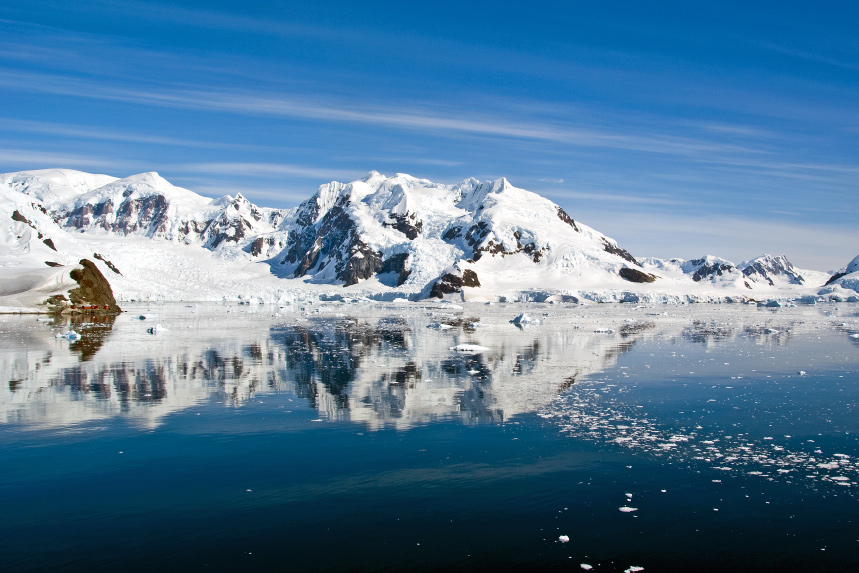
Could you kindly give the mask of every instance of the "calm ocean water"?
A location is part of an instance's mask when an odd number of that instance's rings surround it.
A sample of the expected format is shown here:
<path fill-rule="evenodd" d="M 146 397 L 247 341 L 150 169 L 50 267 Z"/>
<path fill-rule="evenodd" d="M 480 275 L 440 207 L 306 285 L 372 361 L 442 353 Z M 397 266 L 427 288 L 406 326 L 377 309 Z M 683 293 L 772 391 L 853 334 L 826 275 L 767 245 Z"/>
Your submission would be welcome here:
<path fill-rule="evenodd" d="M 264 570 L 313 571 L 589 569 L 596 571 L 666 571 L 857 570 L 859 555 L 859 305 L 848 304 L 766 309 L 735 305 L 645 306 L 619 305 L 394 305 L 310 303 L 285 307 L 140 305 L 114 319 L 72 324 L 29 316 L 0 316 L 0 367 L 6 379 L 0 390 L 0 567 L 4 570 Z M 539 323 L 521 329 L 509 321 L 523 310 Z M 55 337 L 71 328 L 83 334 L 79 342 Z M 477 354 L 451 349 L 460 344 L 483 346 Z"/>

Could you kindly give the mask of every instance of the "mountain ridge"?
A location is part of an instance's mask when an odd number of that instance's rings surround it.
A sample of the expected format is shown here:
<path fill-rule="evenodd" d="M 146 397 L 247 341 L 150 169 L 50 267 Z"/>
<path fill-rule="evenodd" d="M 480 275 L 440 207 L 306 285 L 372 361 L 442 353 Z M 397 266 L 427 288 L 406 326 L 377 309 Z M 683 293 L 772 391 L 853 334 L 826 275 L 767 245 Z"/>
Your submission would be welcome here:
<path fill-rule="evenodd" d="M 625 301 L 644 300 L 682 301 L 805 297 L 821 295 L 844 298 L 855 294 L 850 277 L 859 267 L 859 257 L 844 268 L 845 274 L 833 280 L 825 273 L 796 269 L 785 256 L 765 255 L 739 265 L 712 255 L 693 260 L 636 258 L 614 240 L 575 219 L 549 199 L 511 184 L 505 177 L 490 182 L 469 178 L 453 186 L 401 174 L 387 177 L 373 170 L 357 181 L 325 183 L 294 209 L 259 208 L 241 195 L 210 198 L 173 185 L 153 171 L 121 178 L 62 169 L 17 172 L 0 175 L 0 191 L 6 204 L 0 214 L 5 233 L 0 265 L 44 275 L 44 266 L 63 266 L 93 256 L 124 299 L 193 300 L 194 296 L 233 298 L 241 296 L 273 301 L 295 297 L 297 292 L 340 288 L 377 297 L 537 300 L 559 296 L 567 300 Z"/>

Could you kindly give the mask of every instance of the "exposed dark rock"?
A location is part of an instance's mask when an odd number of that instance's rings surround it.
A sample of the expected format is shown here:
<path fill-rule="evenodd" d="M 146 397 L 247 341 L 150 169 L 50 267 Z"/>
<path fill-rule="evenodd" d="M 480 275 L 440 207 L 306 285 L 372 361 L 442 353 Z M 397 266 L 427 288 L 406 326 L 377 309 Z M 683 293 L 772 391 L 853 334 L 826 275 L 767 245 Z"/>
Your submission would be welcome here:
<path fill-rule="evenodd" d="M 395 222 L 391 223 L 384 223 L 385 226 L 392 227 L 406 235 L 411 240 L 415 240 L 422 229 L 422 221 L 416 219 L 416 214 L 408 214 L 401 215 L 393 214 L 388 216 Z"/>
<path fill-rule="evenodd" d="M 374 251 L 359 238 L 356 226 L 345 209 L 348 204 L 348 198 L 344 197 L 327 212 L 317 224 L 306 227 L 298 234 L 293 234 L 289 236 L 287 253 L 281 263 L 299 263 L 292 274 L 296 277 L 302 276 L 314 269 L 321 270 L 333 263 L 337 279 L 344 281 L 344 286 L 356 285 L 359 280 L 368 279 L 380 271 L 383 265 L 381 253 Z"/>
<path fill-rule="evenodd" d="M 481 243 L 486 237 L 490 231 L 488 223 L 482 221 L 473 226 L 465 233 L 465 239 L 470 246 L 475 247 Z"/>
<path fill-rule="evenodd" d="M 255 257 L 259 256 L 265 252 L 267 252 L 267 247 L 271 247 L 275 245 L 276 241 L 275 237 L 265 237 L 259 236 L 252 242 L 249 248 L 251 255 Z"/>
<path fill-rule="evenodd" d="M 462 272 L 462 277 L 451 273 L 445 274 L 434 283 L 429 295 L 431 297 L 443 298 L 444 294 L 449 294 L 461 292 L 463 286 L 472 287 L 480 287 L 480 283 L 477 275 L 473 270 L 467 269 Z"/>
<path fill-rule="evenodd" d="M 753 261 L 742 270 L 743 275 L 753 279 L 758 278 L 767 282 L 771 286 L 775 286 L 771 276 L 781 276 L 786 277 L 791 284 L 796 284 L 800 285 L 804 284 L 805 280 L 796 270 L 793 266 L 784 256 L 775 258 L 766 256 Z"/>
<path fill-rule="evenodd" d="M 73 305 L 84 306 L 97 306 L 102 308 L 106 306 L 108 311 L 121 312 L 120 308 L 117 304 L 110 285 L 94 263 L 86 259 L 82 259 L 80 263 L 84 268 L 71 270 L 70 277 L 78 283 L 79 287 L 69 290 L 69 299 Z"/>
<path fill-rule="evenodd" d="M 344 281 L 344 286 L 348 286 L 356 284 L 361 280 L 368 279 L 377 273 L 382 269 L 383 265 L 380 252 L 376 252 L 371 249 L 362 241 L 356 239 L 352 249 L 351 255 L 345 263 L 339 262 L 335 267 L 339 279 Z"/>
<path fill-rule="evenodd" d="M 580 232 L 580 230 L 577 226 L 575 222 L 561 207 L 557 207 L 557 214 L 560 219 L 564 222 L 570 225 L 575 231 Z"/>
<path fill-rule="evenodd" d="M 12 220 L 19 222 L 23 222 L 35 230 L 36 228 L 34 224 L 20 213 L 18 210 L 14 210 L 12 216 L 11 215 Z"/>
<path fill-rule="evenodd" d="M 625 267 L 620 269 L 619 273 L 621 277 L 628 281 L 636 283 L 653 283 L 658 277 L 652 274 L 643 272 L 632 268 Z"/>
<path fill-rule="evenodd" d="M 465 269 L 463 272 L 462 281 L 462 286 L 473 287 L 481 287 L 477 274 L 473 270 L 469 269 Z"/>
<path fill-rule="evenodd" d="M 721 276 L 726 273 L 732 272 L 735 268 L 735 267 L 727 263 L 714 262 L 709 264 L 706 263 L 706 259 L 698 259 L 690 261 L 690 263 L 696 266 L 701 265 L 699 269 L 693 274 L 693 281 L 698 282 L 707 277 L 717 276 Z"/>
<path fill-rule="evenodd" d="M 50 267 L 60 267 L 64 265 L 61 263 L 56 262 L 52 261 L 45 261 L 45 264 Z"/>
<path fill-rule="evenodd" d="M 824 286 L 830 285 L 846 275 L 848 273 L 844 272 L 840 272 L 831 276 L 827 281 Z"/>
<path fill-rule="evenodd" d="M 435 282 L 430 292 L 430 297 L 443 298 L 444 294 L 450 294 L 460 292 L 463 285 L 462 278 L 449 272 Z"/>
<path fill-rule="evenodd" d="M 98 253 L 94 253 L 94 258 L 103 261 L 110 270 L 117 274 L 122 275 L 122 274 L 114 264 L 108 260 Z"/>
<path fill-rule="evenodd" d="M 398 273 L 397 286 L 404 284 L 411 272 L 410 270 L 406 269 L 405 264 L 409 254 L 407 253 L 401 253 L 392 256 L 383 262 L 380 273 L 387 273 L 394 272 Z"/>
<path fill-rule="evenodd" d="M 81 229 L 94 224 L 112 232 L 125 235 L 141 230 L 156 235 L 165 233 L 169 222 L 168 209 L 169 204 L 165 196 L 159 194 L 133 199 L 129 199 L 132 193 L 130 189 L 123 194 L 123 200 L 117 207 L 110 198 L 95 205 L 85 204 L 63 215 L 66 220 L 65 226 Z M 116 213 L 113 223 L 107 221 L 107 215 Z"/>
<path fill-rule="evenodd" d="M 57 251 L 57 250 L 53 242 L 50 238 L 43 239 L 43 243 L 50 248 L 55 251 Z"/>
<path fill-rule="evenodd" d="M 616 255 L 640 267 L 640 265 L 629 252 L 622 248 L 616 245 L 611 244 L 610 242 L 603 238 L 604 250 L 609 253 Z"/>
<path fill-rule="evenodd" d="M 446 241 L 453 241 L 461 236 L 462 226 L 455 226 L 446 230 L 442 237 Z"/>

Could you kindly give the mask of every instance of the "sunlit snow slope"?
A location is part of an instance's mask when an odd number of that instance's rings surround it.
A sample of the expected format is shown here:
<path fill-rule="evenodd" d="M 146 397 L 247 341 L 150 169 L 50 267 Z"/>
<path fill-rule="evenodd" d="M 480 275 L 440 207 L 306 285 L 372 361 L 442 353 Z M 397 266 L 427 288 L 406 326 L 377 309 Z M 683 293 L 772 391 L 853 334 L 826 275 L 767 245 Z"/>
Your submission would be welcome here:
<path fill-rule="evenodd" d="M 858 286 L 846 268 L 838 283 L 821 290 L 829 275 L 796 269 L 785 257 L 763 256 L 739 265 L 711 256 L 693 260 L 637 259 L 610 238 L 575 220 L 550 200 L 510 184 L 506 179 L 481 182 L 470 178 L 457 185 L 443 185 L 401 174 L 389 178 L 375 171 L 351 183 L 329 182 L 295 209 L 259 208 L 240 195 L 211 199 L 173 185 L 154 172 L 119 178 L 59 169 L 0 174 L 3 203 L 0 212 L 0 308 L 32 307 L 49 288 L 67 283 L 69 268 L 83 258 L 95 260 L 121 300 L 256 300 L 264 303 L 291 300 L 309 291 L 389 299 L 439 297 L 463 299 L 639 301 L 643 300 L 675 302 L 829 296 L 839 298 L 853 296 Z"/>

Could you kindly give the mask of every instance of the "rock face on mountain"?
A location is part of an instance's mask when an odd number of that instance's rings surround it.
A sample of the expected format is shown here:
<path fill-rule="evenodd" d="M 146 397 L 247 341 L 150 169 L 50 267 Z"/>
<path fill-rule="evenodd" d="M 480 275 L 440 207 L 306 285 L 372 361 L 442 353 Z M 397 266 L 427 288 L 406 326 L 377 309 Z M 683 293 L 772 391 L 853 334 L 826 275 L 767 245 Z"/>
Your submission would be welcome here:
<path fill-rule="evenodd" d="M 776 282 L 785 282 L 789 284 L 800 285 L 804 284 L 806 280 L 792 264 L 787 259 L 785 255 L 774 257 L 770 255 L 764 255 L 742 265 L 742 274 L 749 280 L 757 282 L 763 282 L 771 286 L 776 286 Z"/>
<path fill-rule="evenodd" d="M 38 201 L 45 212 L 62 228 L 87 233 L 145 237 L 189 244 L 196 243 L 215 251 L 222 247 L 237 247 L 255 258 L 267 257 L 285 245 L 286 231 L 278 233 L 283 223 L 292 218 L 292 210 L 258 208 L 239 194 L 214 200 L 172 185 L 154 172 L 136 175 L 121 179 L 66 170 L 44 170 L 0 175 L 0 182 Z"/>
<path fill-rule="evenodd" d="M 841 279 L 853 274 L 859 274 L 859 255 L 839 271 L 837 271 L 829 278 L 825 284 L 828 286 L 841 280 Z"/>
<path fill-rule="evenodd" d="M 639 266 L 633 256 L 611 239 L 575 221 L 554 203 L 533 193 L 512 186 L 506 179 L 485 182 L 469 179 L 458 185 L 442 185 L 400 174 L 390 178 L 373 171 L 363 179 L 346 184 L 332 183 L 320 187 L 316 194 L 299 206 L 285 249 L 275 257 L 272 266 L 277 274 L 316 283 L 341 283 L 347 286 L 371 279 L 419 296 L 444 296 L 485 283 L 525 288 L 538 277 L 558 285 L 574 280 L 584 284 L 621 284 L 639 277 L 620 270 Z"/>
<path fill-rule="evenodd" d="M 378 294 L 413 298 L 493 296 L 504 300 L 593 300 L 606 301 L 719 299 L 719 292 L 731 290 L 741 299 L 775 291 L 819 287 L 828 277 L 794 268 L 786 258 L 766 255 L 739 265 L 711 255 L 697 259 L 638 259 L 612 239 L 577 221 L 552 201 L 513 185 L 503 178 L 491 182 L 467 179 L 457 185 L 444 185 L 402 174 L 387 177 L 375 172 L 351 183 L 326 183 L 295 209 L 258 208 L 240 194 L 212 199 L 172 185 L 154 172 L 120 178 L 59 169 L 1 174 L 3 242 L 0 246 L 0 265 L 19 269 L 8 273 L 0 292 L 20 293 L 49 284 L 76 287 L 69 273 L 85 259 L 128 298 L 148 299 L 152 291 L 158 300 L 187 300 L 197 296 L 224 298 L 223 287 L 252 295 L 268 288 L 268 298 L 278 300 L 284 288 L 308 289 L 353 287 Z M 852 272 L 846 267 L 834 283 Z"/>
<path fill-rule="evenodd" d="M 112 290 L 108 281 L 93 262 L 83 258 L 79 263 L 82 268 L 70 271 L 70 277 L 77 282 L 79 286 L 69 291 L 69 299 L 71 303 L 79 307 L 95 306 L 100 310 L 107 310 L 113 312 L 120 312 L 121 310 L 116 301 Z"/>
<path fill-rule="evenodd" d="M 746 292 L 748 296 L 755 296 L 753 291 L 771 291 L 775 289 L 790 289 L 803 286 L 820 287 L 825 279 L 821 272 L 796 269 L 784 255 L 777 257 L 765 254 L 749 261 L 736 265 L 730 261 L 709 255 L 698 259 L 662 259 L 648 258 L 642 259 L 643 266 L 652 272 L 660 273 L 667 278 L 671 277 L 676 282 L 690 281 L 701 284 L 705 283 L 725 288 L 734 288 L 741 292 Z"/>
<path fill-rule="evenodd" d="M 847 265 L 834 273 L 829 278 L 820 293 L 828 296 L 836 300 L 844 300 L 853 302 L 859 300 L 859 256 L 857 256 Z"/>

